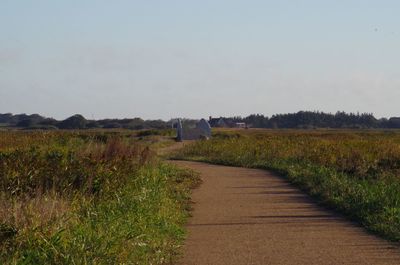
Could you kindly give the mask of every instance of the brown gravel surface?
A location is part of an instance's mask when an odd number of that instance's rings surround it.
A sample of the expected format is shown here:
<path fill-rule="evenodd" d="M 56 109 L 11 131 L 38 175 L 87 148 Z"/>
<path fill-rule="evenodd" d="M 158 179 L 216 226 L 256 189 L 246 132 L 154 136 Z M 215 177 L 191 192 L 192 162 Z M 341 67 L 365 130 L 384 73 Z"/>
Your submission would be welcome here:
<path fill-rule="evenodd" d="M 219 166 L 193 162 L 175 161 L 177 165 L 190 168 L 200 172 L 203 181 L 202 185 L 193 192 L 193 215 L 188 224 L 188 236 L 183 251 L 183 256 L 179 264 L 186 265 L 228 265 L 305 264 L 332 265 L 345 264 L 400 264 L 400 247 L 367 233 L 364 229 L 336 214 L 319 206 L 306 195 L 281 178 L 267 171 L 261 170 Z"/>

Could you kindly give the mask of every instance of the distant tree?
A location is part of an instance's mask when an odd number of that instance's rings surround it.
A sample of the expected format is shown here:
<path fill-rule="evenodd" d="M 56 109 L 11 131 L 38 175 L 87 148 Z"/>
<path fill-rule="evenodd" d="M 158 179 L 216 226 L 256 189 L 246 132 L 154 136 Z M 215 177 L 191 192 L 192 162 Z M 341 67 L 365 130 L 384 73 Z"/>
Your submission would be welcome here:
<path fill-rule="evenodd" d="M 394 117 L 390 118 L 388 122 L 388 126 L 391 128 L 400 128 L 400 118 L 398 117 Z"/>
<path fill-rule="evenodd" d="M 53 126 L 57 125 L 58 121 L 52 118 L 46 118 L 40 122 L 38 123 L 41 125 Z"/>
<path fill-rule="evenodd" d="M 105 128 L 109 129 L 116 128 L 120 128 L 122 127 L 120 123 L 116 122 L 111 122 L 106 124 L 102 127 Z"/>
<path fill-rule="evenodd" d="M 386 118 L 382 118 L 378 120 L 378 127 L 381 128 L 390 128 L 390 124 L 388 119 Z"/>
<path fill-rule="evenodd" d="M 297 128 L 301 129 L 324 128 L 379 128 L 383 126 L 387 126 L 386 122 L 377 120 L 371 113 L 352 113 L 338 112 L 335 114 L 326 113 L 315 111 L 300 111 L 296 113 L 280 114 L 273 115 L 271 118 L 258 114 L 253 114 L 241 120 L 252 127 L 259 128 Z M 228 120 L 233 118 L 223 118 Z"/>
<path fill-rule="evenodd" d="M 145 127 L 151 129 L 164 129 L 169 127 L 167 123 L 161 120 L 147 120 L 149 121 L 145 121 Z"/>
<path fill-rule="evenodd" d="M 12 118 L 11 123 L 16 124 L 21 121 L 29 118 L 29 116 L 25 114 L 16 114 L 18 115 L 14 115 Z"/>
<path fill-rule="evenodd" d="M 0 123 L 12 123 L 10 122 L 13 116 L 12 113 L 8 113 L 4 114 L 0 114 Z"/>
<path fill-rule="evenodd" d="M 25 128 L 34 126 L 35 124 L 33 120 L 28 118 L 26 119 L 24 119 L 20 121 L 15 125 L 18 127 Z"/>
<path fill-rule="evenodd" d="M 259 114 L 253 114 L 237 122 L 244 122 L 252 127 L 259 128 L 265 128 L 269 126 L 269 118 L 263 115 Z"/>
<path fill-rule="evenodd" d="M 95 128 L 99 128 L 101 127 L 99 123 L 97 121 L 91 120 L 92 121 L 87 121 L 86 126 L 86 128 L 93 128 L 91 129 Z"/>
<path fill-rule="evenodd" d="M 39 124 L 43 121 L 45 120 L 45 118 L 37 114 L 28 115 L 24 114 L 22 114 L 14 116 L 14 122 L 17 121 L 15 125 L 18 127 L 27 128 L 35 126 Z"/>
<path fill-rule="evenodd" d="M 81 115 L 80 114 L 76 114 L 76 115 L 70 117 L 60 122 L 57 127 L 58 127 L 61 129 L 82 129 L 86 128 L 86 124 L 87 122 L 85 118 Z"/>

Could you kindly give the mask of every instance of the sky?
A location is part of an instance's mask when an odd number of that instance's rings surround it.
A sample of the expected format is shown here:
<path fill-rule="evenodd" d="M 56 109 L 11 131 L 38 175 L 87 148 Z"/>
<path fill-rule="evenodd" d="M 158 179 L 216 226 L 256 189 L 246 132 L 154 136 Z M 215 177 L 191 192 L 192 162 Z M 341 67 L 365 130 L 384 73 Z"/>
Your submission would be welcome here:
<path fill-rule="evenodd" d="M 177 117 L 198 118 L 211 116 L 246 116 L 253 113 L 268 115 L 306 110 L 360 112 L 372 113 L 377 117 L 400 116 L 400 1 L 336 0 L 259 0 L 195 0 L 56 0 L 0 0 L 0 113 L 36 113 L 60 119 L 79 113 L 93 119 L 140 117 L 147 119 L 168 119 Z"/>

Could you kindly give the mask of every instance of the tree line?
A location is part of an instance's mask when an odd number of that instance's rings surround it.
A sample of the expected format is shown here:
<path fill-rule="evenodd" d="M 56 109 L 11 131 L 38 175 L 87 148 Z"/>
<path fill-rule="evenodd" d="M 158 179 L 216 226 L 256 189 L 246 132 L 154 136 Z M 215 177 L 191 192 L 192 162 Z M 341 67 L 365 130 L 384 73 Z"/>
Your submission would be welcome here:
<path fill-rule="evenodd" d="M 301 129 L 324 128 L 348 128 L 352 129 L 375 128 L 400 128 L 400 118 L 396 118 L 394 117 L 389 119 L 385 118 L 379 119 L 375 118 L 372 113 L 352 113 L 338 112 L 334 114 L 315 111 L 301 111 L 296 113 L 278 114 L 269 117 L 259 114 L 253 114 L 243 118 L 238 117 L 228 118 L 233 120 L 236 122 L 244 122 L 251 127 L 258 128 L 296 128 Z"/>
<path fill-rule="evenodd" d="M 5 127 L 12 127 L 26 129 L 84 129 L 107 128 L 119 128 L 139 130 L 140 129 L 164 129 L 170 127 L 170 123 L 160 120 L 144 120 L 140 118 L 124 119 L 112 119 L 92 120 L 88 120 L 79 114 L 74 115 L 64 120 L 58 120 L 51 118 L 47 118 L 37 114 L 28 115 L 26 114 L 22 114 L 14 115 L 10 113 L 0 114 L 0 126 Z"/>
<path fill-rule="evenodd" d="M 385 118 L 379 119 L 375 118 L 372 113 L 354 113 L 338 112 L 334 114 L 315 111 L 302 111 L 295 113 L 281 114 L 277 114 L 270 117 L 259 114 L 253 114 L 246 117 L 221 117 L 227 125 L 234 127 L 236 122 L 245 122 L 249 127 L 258 128 L 285 128 L 302 129 L 325 128 L 348 128 L 352 129 L 375 128 L 400 128 L 400 118 L 393 117 L 389 119 Z M 88 120 L 79 114 L 74 115 L 64 120 L 58 120 L 51 118 L 47 118 L 37 114 L 28 115 L 24 114 L 14 115 L 10 113 L 0 114 L 0 127 L 13 127 L 27 129 L 84 129 L 107 128 L 119 128 L 139 130 L 140 129 L 163 129 L 171 127 L 171 121 L 155 120 L 144 120 L 140 118 L 124 119 L 112 119 Z M 188 122 L 195 124 L 195 120 L 186 120 Z"/>

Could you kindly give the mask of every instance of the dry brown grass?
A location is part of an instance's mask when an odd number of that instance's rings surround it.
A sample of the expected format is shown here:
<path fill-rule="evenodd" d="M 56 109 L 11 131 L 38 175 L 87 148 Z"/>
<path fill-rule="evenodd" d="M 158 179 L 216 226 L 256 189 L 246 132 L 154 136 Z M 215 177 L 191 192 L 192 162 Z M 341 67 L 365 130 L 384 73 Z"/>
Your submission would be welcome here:
<path fill-rule="evenodd" d="M 96 161 L 100 161 L 104 160 L 108 161 L 118 159 L 131 159 L 140 158 L 139 161 L 148 161 L 153 154 L 149 148 L 144 148 L 133 141 L 126 142 L 120 138 L 115 137 L 107 140 L 106 144 L 102 144 L 97 142 L 91 142 L 84 146 L 79 149 L 78 153 L 81 158 L 88 157 Z"/>
<path fill-rule="evenodd" d="M 0 201 L 0 223 L 5 224 L 16 229 L 19 233 L 23 233 L 28 230 L 33 230 L 44 227 L 50 228 L 51 227 L 57 227 L 57 224 L 64 221 L 65 214 L 71 210 L 71 201 L 56 194 L 43 194 L 35 197 L 26 196 L 15 199 L 5 198 L 3 197 Z"/>
<path fill-rule="evenodd" d="M 81 204 L 86 200 L 91 200 L 101 188 L 110 189 L 116 188 L 123 179 L 117 180 L 117 176 L 137 170 L 138 166 L 145 164 L 154 157 L 150 149 L 139 144 L 133 139 L 114 136 L 107 137 L 105 141 L 97 141 L 90 138 L 83 142 L 79 134 L 76 139 L 71 137 L 71 133 L 62 134 L 56 133 L 52 135 L 36 133 L 28 133 L 24 134 L 16 133 L 12 141 L 17 142 L 22 139 L 17 151 L 11 148 L 11 142 L 2 151 L 0 147 L 0 177 L 2 177 L 0 195 L 0 224 L 4 227 L 11 228 L 21 234 L 37 230 L 49 233 L 59 228 L 61 224 L 71 218 L 71 212 L 81 205 L 75 205 L 78 200 Z M 23 147 L 30 142 L 25 139 L 30 139 L 31 143 L 41 143 L 34 151 Z M 66 146 L 58 144 L 54 140 L 62 142 L 64 137 L 69 138 Z M 5 230 L 0 227 L 0 235 Z M 108 178 L 113 174 L 116 178 Z"/>

